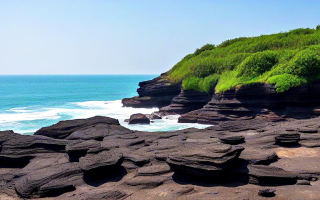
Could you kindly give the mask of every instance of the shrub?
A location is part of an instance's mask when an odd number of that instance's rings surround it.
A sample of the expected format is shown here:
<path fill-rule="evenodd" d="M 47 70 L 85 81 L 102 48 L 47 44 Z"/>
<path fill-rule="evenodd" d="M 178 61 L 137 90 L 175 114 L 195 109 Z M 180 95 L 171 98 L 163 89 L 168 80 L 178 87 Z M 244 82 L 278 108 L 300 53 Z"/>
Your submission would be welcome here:
<path fill-rule="evenodd" d="M 202 52 L 207 50 L 211 50 L 215 48 L 215 45 L 211 44 L 207 44 L 203 46 L 199 49 L 196 49 L 195 53 L 194 51 L 194 55 L 198 55 L 202 53 Z"/>
<path fill-rule="evenodd" d="M 316 30 L 319 31 L 320 29 L 320 25 L 317 25 Z"/>
<path fill-rule="evenodd" d="M 240 65 L 238 71 L 238 77 L 243 76 L 251 77 L 255 77 L 269 70 L 276 64 L 278 60 L 277 55 L 275 52 L 269 51 L 266 51 L 262 52 L 256 53 L 251 56 L 246 58 Z"/>
<path fill-rule="evenodd" d="M 209 76 L 205 78 L 204 79 L 204 80 L 201 87 L 204 92 L 211 93 L 212 88 L 213 89 L 217 82 L 219 78 L 219 75 L 218 74 L 214 74 Z"/>
<path fill-rule="evenodd" d="M 307 83 L 307 80 L 303 78 L 299 77 L 295 75 L 287 74 L 283 74 L 279 75 L 276 75 L 272 77 L 267 80 L 267 83 L 274 84 L 276 84 L 276 91 L 280 93 L 288 90 L 293 87 L 298 87 L 296 86 L 302 85 Z"/>
<path fill-rule="evenodd" d="M 189 90 L 202 91 L 202 90 L 199 86 L 199 82 L 203 81 L 202 82 L 204 81 L 200 79 L 202 78 L 194 77 L 190 77 L 185 79 L 184 79 L 182 83 L 182 86 L 184 90 Z"/>
<path fill-rule="evenodd" d="M 287 69 L 287 72 L 291 74 L 304 76 L 309 77 L 311 77 L 318 74 L 320 71 L 320 58 L 316 51 L 309 49 L 303 50 L 305 51 L 300 52 L 291 60 Z"/>

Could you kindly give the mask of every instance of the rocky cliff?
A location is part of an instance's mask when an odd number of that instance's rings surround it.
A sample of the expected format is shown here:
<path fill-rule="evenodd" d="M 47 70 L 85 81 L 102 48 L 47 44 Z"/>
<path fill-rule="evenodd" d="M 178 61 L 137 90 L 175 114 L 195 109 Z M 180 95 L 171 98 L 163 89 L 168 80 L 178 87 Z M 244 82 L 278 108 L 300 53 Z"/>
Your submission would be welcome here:
<path fill-rule="evenodd" d="M 139 96 L 134 97 L 130 98 L 126 98 L 122 100 L 123 105 L 127 107 L 133 107 L 137 108 L 142 107 L 159 107 L 166 106 L 170 104 L 172 99 L 180 93 L 181 84 L 175 84 L 169 83 L 171 82 L 166 79 L 166 73 L 162 74 L 158 77 L 148 81 L 144 81 L 139 83 L 139 87 L 137 90 Z"/>
<path fill-rule="evenodd" d="M 246 85 L 239 85 L 238 87 L 219 94 L 211 94 L 190 90 L 183 90 L 180 86 L 176 85 L 173 93 L 168 93 L 162 84 L 161 88 L 157 93 L 151 89 L 159 88 L 159 80 L 165 76 L 163 75 L 153 80 L 144 82 L 143 81 L 138 91 L 141 97 L 134 97 L 130 99 L 124 99 L 122 103 L 126 106 L 132 106 L 132 104 L 128 103 L 140 98 L 148 98 L 149 101 L 155 100 L 153 106 L 160 107 L 159 114 L 163 115 L 180 114 L 179 123 L 191 123 L 216 124 L 221 121 L 229 121 L 259 118 L 269 121 L 287 120 L 293 118 L 297 119 L 306 118 L 310 118 L 319 114 L 320 100 L 320 81 L 305 85 L 293 88 L 283 93 L 277 93 L 275 84 L 257 83 Z M 144 107 L 145 103 L 139 100 L 134 106 L 139 106 Z M 175 86 L 171 84 L 167 84 L 171 89 Z M 163 105 L 158 104 L 159 100 L 163 102 Z M 151 102 L 146 105 L 149 106 Z"/>

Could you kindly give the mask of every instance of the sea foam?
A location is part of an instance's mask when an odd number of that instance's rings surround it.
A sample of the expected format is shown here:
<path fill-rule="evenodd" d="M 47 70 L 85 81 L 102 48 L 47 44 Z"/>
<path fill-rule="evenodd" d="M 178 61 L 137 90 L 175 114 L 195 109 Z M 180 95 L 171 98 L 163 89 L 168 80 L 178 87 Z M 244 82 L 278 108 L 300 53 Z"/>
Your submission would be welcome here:
<path fill-rule="evenodd" d="M 128 123 L 124 121 L 130 117 L 130 115 L 137 113 L 150 114 L 158 110 L 158 108 L 139 108 L 123 107 L 120 99 L 114 101 L 95 101 L 75 102 L 67 103 L 59 107 L 49 107 L 45 108 L 37 107 L 25 107 L 13 108 L 5 112 L 0 114 L 0 130 L 13 129 L 15 132 L 23 134 L 32 134 L 37 130 L 45 126 L 49 126 L 62 120 L 66 120 L 92 117 L 97 115 L 106 116 L 118 119 L 121 125 L 122 125 L 133 130 L 148 131 L 162 131 L 177 130 L 191 127 L 202 128 L 208 127 L 207 125 L 193 124 L 181 124 L 177 123 L 179 115 L 167 116 L 162 119 L 155 120 L 149 125 L 128 125 Z"/>

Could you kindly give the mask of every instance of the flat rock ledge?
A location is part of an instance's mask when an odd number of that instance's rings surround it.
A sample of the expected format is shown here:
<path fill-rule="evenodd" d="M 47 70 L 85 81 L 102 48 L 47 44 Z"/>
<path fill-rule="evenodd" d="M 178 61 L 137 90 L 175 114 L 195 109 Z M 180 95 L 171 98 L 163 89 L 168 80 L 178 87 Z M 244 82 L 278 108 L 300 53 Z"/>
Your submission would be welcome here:
<path fill-rule="evenodd" d="M 225 144 L 217 144 L 211 146 L 198 149 L 184 149 L 179 153 L 168 157 L 167 162 L 171 169 L 173 171 L 179 174 L 184 174 L 197 177 L 202 177 L 209 178 L 207 177 L 220 178 L 227 171 L 237 159 L 244 148 L 239 146 L 232 146 Z"/>
<path fill-rule="evenodd" d="M 267 197 L 271 199 L 317 199 L 320 195 L 320 185 L 318 181 L 320 174 L 320 133 L 316 132 L 319 126 L 320 118 L 270 122 L 266 122 L 262 119 L 248 119 L 220 122 L 216 125 L 203 129 L 192 128 L 175 131 L 155 132 L 133 131 L 123 127 L 119 124 L 118 120 L 106 117 L 99 116 L 87 119 L 68 120 L 41 129 L 34 135 L 23 135 L 10 131 L 0 131 L 0 199 L 56 199 L 63 200 L 140 199 L 261 199 Z"/>

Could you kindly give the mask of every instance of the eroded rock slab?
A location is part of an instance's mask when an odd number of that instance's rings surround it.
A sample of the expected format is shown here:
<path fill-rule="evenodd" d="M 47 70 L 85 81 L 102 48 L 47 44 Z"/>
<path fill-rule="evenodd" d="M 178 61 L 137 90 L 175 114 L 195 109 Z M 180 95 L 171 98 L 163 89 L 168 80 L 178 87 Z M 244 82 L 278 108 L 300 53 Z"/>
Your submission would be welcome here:
<path fill-rule="evenodd" d="M 168 165 L 170 166 L 171 170 L 179 174 L 186 174 L 191 176 L 208 177 L 218 178 L 222 176 L 225 171 L 230 167 L 239 156 L 244 149 L 243 147 L 237 146 L 232 146 L 225 144 L 215 144 L 217 145 L 207 146 L 202 148 L 196 149 L 183 149 L 181 152 L 169 157 L 167 160 Z"/>
<path fill-rule="evenodd" d="M 123 157 L 121 152 L 117 150 L 111 150 L 109 151 L 103 151 L 97 154 L 88 154 L 84 157 L 80 158 L 79 162 L 81 170 L 85 173 L 87 173 L 91 175 L 99 175 L 99 173 L 112 173 L 112 171 L 115 171 L 119 169 L 123 161 Z"/>
<path fill-rule="evenodd" d="M 67 137 L 73 133 L 74 132 L 80 130 L 89 126 L 101 124 L 108 125 L 120 125 L 118 120 L 112 118 L 99 116 L 98 116 L 86 119 L 69 120 L 63 121 L 58 122 L 58 123 L 48 127 L 41 128 L 40 130 L 36 131 L 34 135 L 40 135 L 47 136 L 49 137 L 62 139 Z"/>

